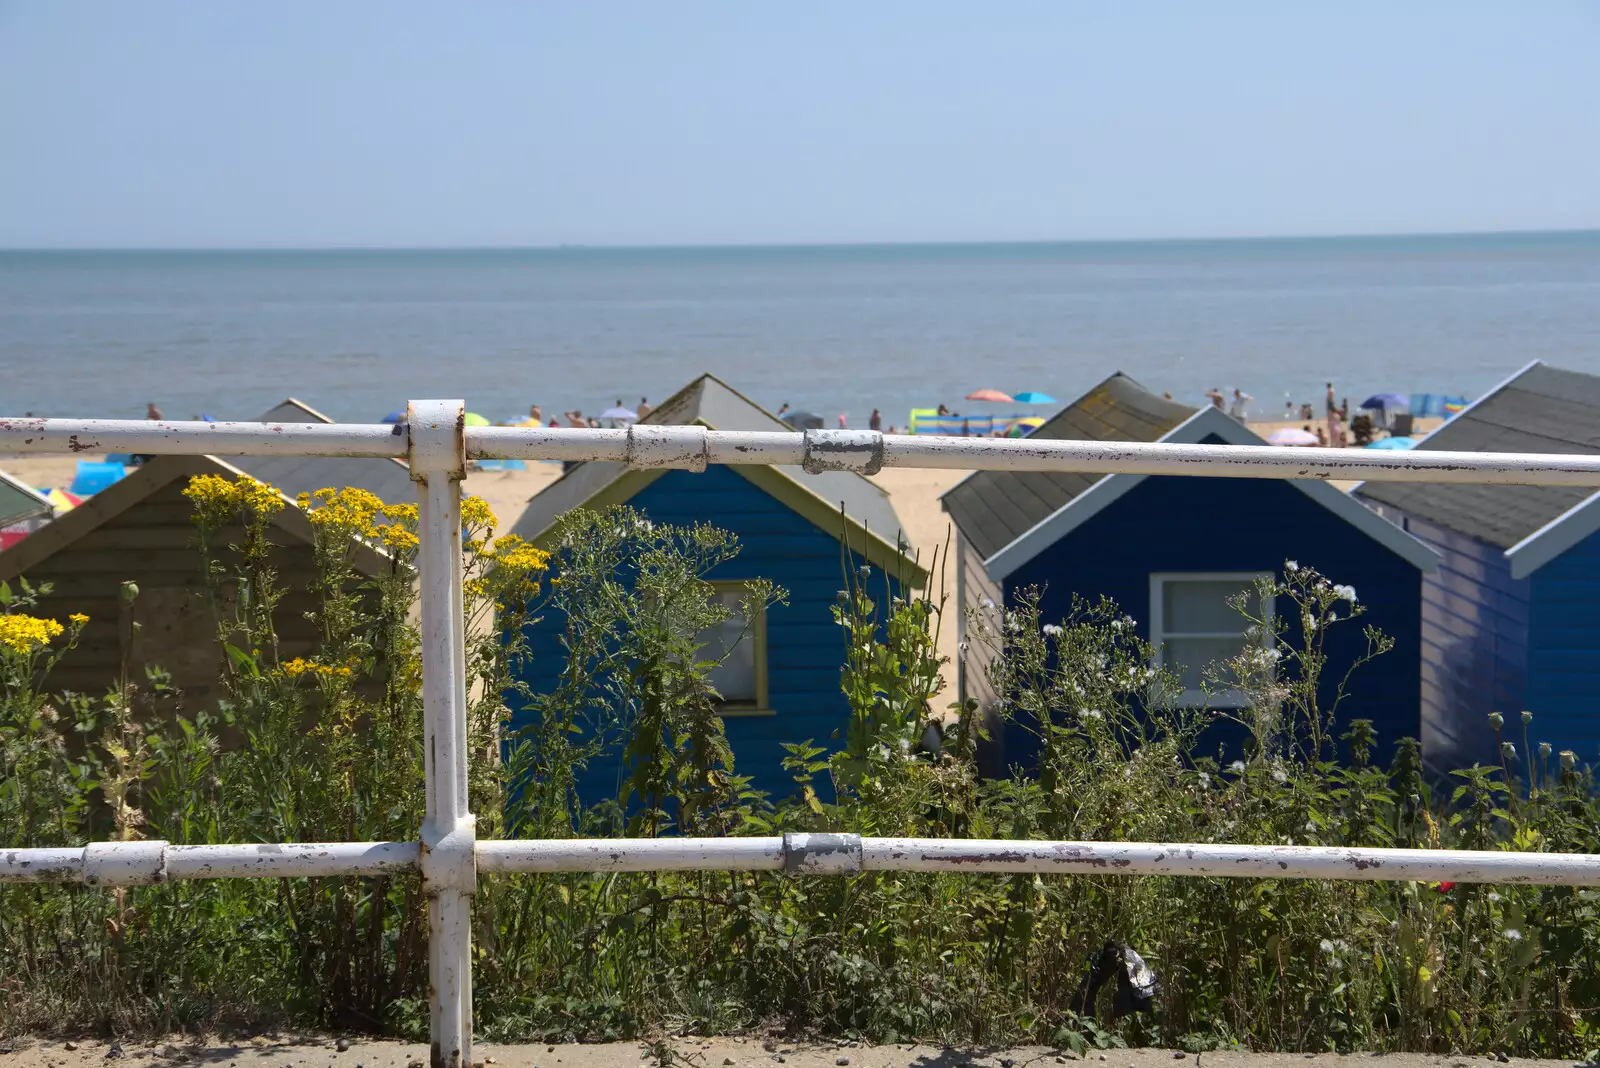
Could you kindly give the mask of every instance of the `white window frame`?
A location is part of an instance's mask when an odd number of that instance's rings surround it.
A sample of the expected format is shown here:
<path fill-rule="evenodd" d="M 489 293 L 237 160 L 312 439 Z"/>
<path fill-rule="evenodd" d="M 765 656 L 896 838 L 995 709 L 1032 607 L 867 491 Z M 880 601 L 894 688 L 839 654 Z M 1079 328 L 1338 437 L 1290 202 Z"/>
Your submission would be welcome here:
<path fill-rule="evenodd" d="M 1161 669 L 1165 664 L 1165 642 L 1168 638 L 1195 639 L 1239 637 L 1236 633 L 1189 632 L 1169 634 L 1164 627 L 1164 589 L 1167 584 L 1177 582 L 1239 582 L 1252 585 L 1259 580 L 1276 578 L 1273 573 L 1260 571 L 1213 572 L 1150 572 L 1150 623 L 1149 640 L 1154 650 L 1154 666 Z M 1226 691 L 1211 693 L 1198 689 L 1183 690 L 1177 697 L 1180 707 L 1232 709 L 1244 707 L 1248 703 L 1243 693 L 1231 688 Z M 1264 622 L 1263 648 L 1272 648 L 1275 642 L 1275 629 L 1272 625 L 1275 612 L 1274 603 L 1262 605 L 1262 618 Z"/>
<path fill-rule="evenodd" d="M 753 702 L 739 701 L 724 701 L 716 703 L 717 714 L 723 718 L 771 717 L 777 714 L 770 708 L 770 699 L 767 654 L 766 604 L 758 604 L 742 640 L 752 644 L 757 696 Z M 717 579 L 709 582 L 718 594 L 736 590 L 747 596 L 754 580 L 734 580 Z"/>

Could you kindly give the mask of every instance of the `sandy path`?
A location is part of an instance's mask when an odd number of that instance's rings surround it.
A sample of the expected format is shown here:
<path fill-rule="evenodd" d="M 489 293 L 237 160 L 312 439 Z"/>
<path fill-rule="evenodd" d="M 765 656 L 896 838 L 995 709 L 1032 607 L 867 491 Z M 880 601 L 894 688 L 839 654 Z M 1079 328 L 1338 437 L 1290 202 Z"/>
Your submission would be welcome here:
<path fill-rule="evenodd" d="M 1323 1068 L 1374 1060 L 1388 1068 L 1460 1068 L 1494 1062 L 1494 1058 L 1408 1054 L 1358 1055 L 1209 1052 L 1197 1055 L 1154 1049 L 1091 1051 L 1085 1056 L 1036 1046 L 1004 1049 L 933 1045 L 872 1046 L 820 1041 L 793 1043 L 772 1038 L 753 1037 L 705 1039 L 679 1038 L 668 1040 L 669 1062 L 688 1068 L 853 1068 L 1033 1068 L 1082 1061 L 1096 1068 L 1161 1068 L 1183 1062 L 1195 1068 Z M 426 1068 L 430 1054 L 426 1045 L 358 1039 L 341 1052 L 328 1037 L 261 1037 L 222 1041 L 196 1041 L 179 1036 L 165 1042 L 120 1044 L 120 1055 L 108 1059 L 109 1043 L 84 1039 L 68 1051 L 65 1041 L 16 1038 L 0 1041 L 0 1064 L 10 1068 L 102 1068 L 119 1062 L 137 1065 L 221 1065 L 237 1068 Z M 587 1044 L 478 1044 L 473 1051 L 478 1064 L 523 1068 L 670 1068 L 643 1042 Z M 1552 1068 L 1574 1062 L 1514 1059 L 1507 1063 L 1524 1068 Z"/>

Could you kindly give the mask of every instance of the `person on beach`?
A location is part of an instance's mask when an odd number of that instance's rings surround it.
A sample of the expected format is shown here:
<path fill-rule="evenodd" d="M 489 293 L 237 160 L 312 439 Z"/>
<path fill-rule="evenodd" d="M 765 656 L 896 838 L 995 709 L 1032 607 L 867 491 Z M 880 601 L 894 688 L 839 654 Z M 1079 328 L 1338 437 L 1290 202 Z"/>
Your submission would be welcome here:
<path fill-rule="evenodd" d="M 839 429 L 847 429 L 847 417 L 845 413 L 840 413 L 838 416 L 838 425 Z"/>
<path fill-rule="evenodd" d="M 1326 447 L 1329 442 L 1327 434 L 1324 428 L 1319 425 L 1316 430 L 1316 435 L 1319 447 Z"/>
<path fill-rule="evenodd" d="M 527 427 L 538 428 L 544 426 L 544 420 L 540 406 L 537 404 L 532 404 L 529 410 L 529 418 L 519 425 Z"/>
<path fill-rule="evenodd" d="M 147 402 L 147 411 L 146 418 L 150 420 L 161 420 L 165 418 L 163 414 L 153 402 Z"/>
<path fill-rule="evenodd" d="M 1232 418 L 1241 423 L 1246 422 L 1248 403 L 1254 400 L 1253 396 L 1244 393 L 1237 387 L 1233 389 L 1233 398 L 1229 413 Z"/>
<path fill-rule="evenodd" d="M 649 415 L 652 410 L 652 406 L 650 405 L 645 397 L 641 397 L 639 404 L 636 410 L 639 419 L 643 420 Z"/>
<path fill-rule="evenodd" d="M 565 417 L 568 421 L 567 426 L 574 428 L 588 428 L 588 422 L 579 410 L 574 409 L 564 413 Z"/>
<path fill-rule="evenodd" d="M 937 416 L 949 416 L 951 413 L 947 405 L 941 403 L 938 407 L 937 412 Z"/>
<path fill-rule="evenodd" d="M 1326 384 L 1326 408 L 1329 413 L 1337 410 L 1337 399 L 1334 385 L 1331 381 Z"/>
<path fill-rule="evenodd" d="M 1213 407 L 1219 410 L 1226 410 L 1226 399 L 1220 387 L 1214 387 L 1204 394 L 1210 400 Z"/>
<path fill-rule="evenodd" d="M 777 413 L 777 417 L 781 419 L 790 411 L 790 406 L 788 402 L 784 402 L 780 407 Z"/>
<path fill-rule="evenodd" d="M 879 409 L 874 408 L 869 418 L 869 429 L 876 431 L 881 431 L 882 427 L 882 418 Z"/>

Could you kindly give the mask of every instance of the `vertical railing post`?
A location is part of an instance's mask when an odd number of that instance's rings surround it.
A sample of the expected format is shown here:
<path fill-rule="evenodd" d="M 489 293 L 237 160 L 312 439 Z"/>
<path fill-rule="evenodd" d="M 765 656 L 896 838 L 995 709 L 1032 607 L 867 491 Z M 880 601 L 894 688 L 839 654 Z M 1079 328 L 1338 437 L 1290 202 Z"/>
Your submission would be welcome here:
<path fill-rule="evenodd" d="M 465 466 L 463 401 L 411 401 L 408 410 L 411 476 L 418 484 L 420 599 L 425 739 L 426 810 L 421 831 L 420 865 L 429 914 L 429 990 L 431 1017 L 431 1058 L 433 1068 L 469 1068 L 472 1062 L 471 904 L 476 882 L 474 816 L 469 812 L 461 539 L 461 485 Z"/>

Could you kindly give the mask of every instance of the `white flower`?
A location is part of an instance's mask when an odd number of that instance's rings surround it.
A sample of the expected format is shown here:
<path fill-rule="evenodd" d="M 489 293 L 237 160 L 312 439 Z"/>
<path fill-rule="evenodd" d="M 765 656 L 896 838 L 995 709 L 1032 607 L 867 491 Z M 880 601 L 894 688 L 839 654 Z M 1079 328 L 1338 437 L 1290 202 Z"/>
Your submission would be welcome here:
<path fill-rule="evenodd" d="M 1243 774 L 1246 769 L 1245 763 L 1241 760 L 1236 760 L 1229 765 L 1229 771 L 1238 774 Z"/>
<path fill-rule="evenodd" d="M 1319 944 L 1319 948 L 1325 953 L 1332 954 L 1335 952 L 1335 948 L 1334 943 L 1327 939 L 1322 939 Z"/>
<path fill-rule="evenodd" d="M 1334 594 L 1340 598 L 1350 601 L 1353 605 L 1357 599 L 1356 592 L 1352 586 L 1340 584 L 1333 587 Z"/>
<path fill-rule="evenodd" d="M 1276 767 L 1271 771 L 1271 776 L 1275 782 L 1281 783 L 1285 783 L 1288 777 L 1285 771 L 1280 767 Z"/>
<path fill-rule="evenodd" d="M 1202 787 L 1209 787 L 1211 783 L 1211 777 L 1208 773 L 1202 772 L 1198 772 L 1197 779 Z"/>
<path fill-rule="evenodd" d="M 1046 636 L 1059 638 L 1064 632 L 1061 626 L 1054 624 L 1045 624 L 1041 629 Z"/>
<path fill-rule="evenodd" d="M 1290 573 L 1293 573 L 1299 570 L 1299 566 L 1296 560 L 1287 560 L 1285 564 L 1285 570 Z"/>
<path fill-rule="evenodd" d="M 1007 630 L 1015 631 L 1020 630 L 1020 625 L 1014 612 L 1007 611 L 1005 614 L 1005 625 Z"/>
<path fill-rule="evenodd" d="M 992 609 L 996 607 L 995 603 L 992 599 L 985 597 L 980 601 L 980 606 L 985 609 Z"/>
<path fill-rule="evenodd" d="M 1496 892 L 1492 891 L 1488 893 L 1487 898 L 1491 903 L 1497 903 L 1501 900 L 1501 896 Z"/>
<path fill-rule="evenodd" d="M 1084 718 L 1088 718 L 1097 720 L 1101 720 L 1104 718 L 1102 712 L 1097 709 L 1091 709 L 1086 711 L 1082 714 Z"/>
<path fill-rule="evenodd" d="M 1522 934 L 1518 929 L 1512 928 L 1507 928 L 1502 932 L 1505 939 L 1511 942 L 1519 942 L 1522 938 Z"/>

